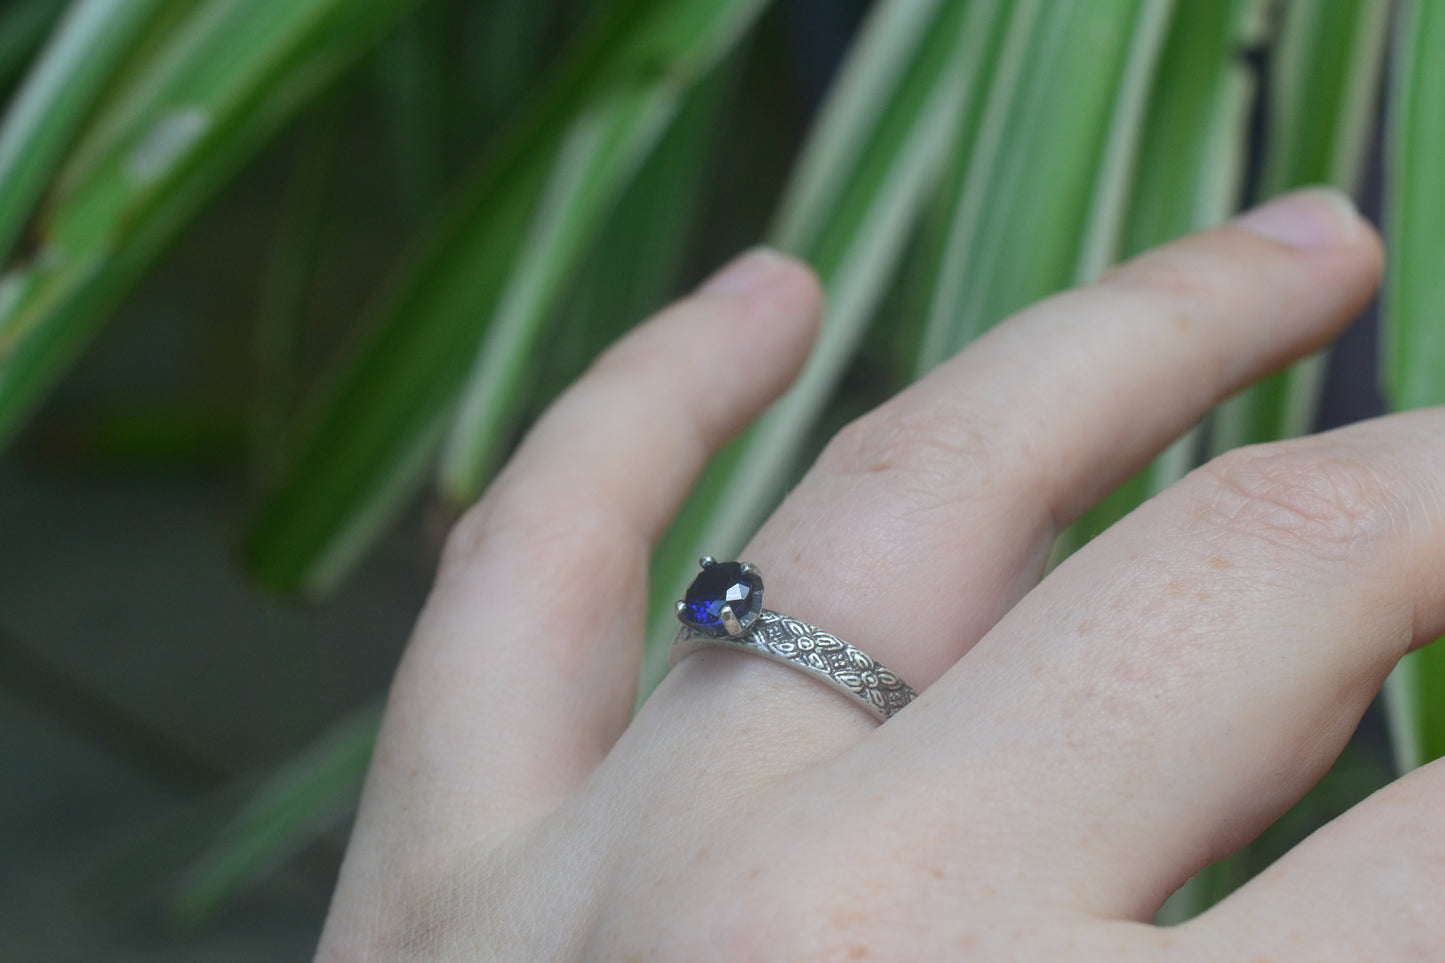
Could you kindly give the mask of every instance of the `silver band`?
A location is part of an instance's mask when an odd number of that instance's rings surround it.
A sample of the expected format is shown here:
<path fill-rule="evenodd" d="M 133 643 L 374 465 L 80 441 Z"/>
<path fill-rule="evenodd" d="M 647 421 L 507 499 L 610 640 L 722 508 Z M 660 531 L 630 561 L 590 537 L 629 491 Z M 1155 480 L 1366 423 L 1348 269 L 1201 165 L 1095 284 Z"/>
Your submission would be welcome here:
<path fill-rule="evenodd" d="M 885 721 L 915 698 L 916 693 L 890 670 L 854 646 L 816 627 L 765 608 L 746 633 L 738 637 L 709 637 L 684 624 L 673 644 L 670 661 L 673 666 L 697 649 L 711 647 L 747 651 L 799 669 L 853 698 L 878 720 Z"/>

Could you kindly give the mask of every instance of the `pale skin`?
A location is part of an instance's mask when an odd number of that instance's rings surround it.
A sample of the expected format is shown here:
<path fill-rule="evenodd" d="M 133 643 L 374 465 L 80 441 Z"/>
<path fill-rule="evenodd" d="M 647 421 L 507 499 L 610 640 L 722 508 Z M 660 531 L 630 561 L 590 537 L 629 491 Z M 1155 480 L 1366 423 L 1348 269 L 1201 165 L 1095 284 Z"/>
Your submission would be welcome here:
<path fill-rule="evenodd" d="M 1309 191 L 1141 257 L 1095 283 L 1028 308 L 838 435 L 740 556 L 765 573 L 767 606 L 824 627 L 879 659 L 923 694 L 882 726 L 841 694 L 784 665 L 715 649 L 684 659 L 632 718 L 643 636 L 649 554 L 709 454 L 787 387 L 806 358 L 821 312 L 821 292 L 805 265 L 769 252 L 748 254 L 613 347 L 541 419 L 496 482 L 452 532 L 432 594 L 399 669 L 320 951 L 321 960 L 1417 960 L 1445 955 L 1445 766 L 1425 766 L 1322 829 L 1218 907 L 1177 928 L 1154 927 L 1154 910 L 1195 871 L 1249 841 L 1320 779 L 1397 660 L 1445 631 L 1445 411 L 1422 411 L 1226 455 L 1195 471 L 1040 580 L 1055 535 L 1233 391 L 1330 341 L 1374 292 L 1383 264 L 1377 236 L 1337 196 Z M 684 362 L 742 342 L 751 361 L 710 378 Z"/>

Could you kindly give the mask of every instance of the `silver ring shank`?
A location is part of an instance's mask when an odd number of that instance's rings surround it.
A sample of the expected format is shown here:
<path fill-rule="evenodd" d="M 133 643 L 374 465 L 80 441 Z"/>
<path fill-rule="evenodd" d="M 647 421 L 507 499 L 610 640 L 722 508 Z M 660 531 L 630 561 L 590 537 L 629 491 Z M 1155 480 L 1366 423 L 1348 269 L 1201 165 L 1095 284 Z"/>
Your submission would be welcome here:
<path fill-rule="evenodd" d="M 688 655 L 702 648 L 719 648 L 744 651 L 765 657 L 801 670 L 851 697 L 880 721 L 885 721 L 915 698 L 917 694 L 890 670 L 854 646 L 814 626 L 769 610 L 763 610 L 747 635 L 740 638 L 712 638 L 684 626 L 673 643 L 670 662 L 675 666 Z"/>

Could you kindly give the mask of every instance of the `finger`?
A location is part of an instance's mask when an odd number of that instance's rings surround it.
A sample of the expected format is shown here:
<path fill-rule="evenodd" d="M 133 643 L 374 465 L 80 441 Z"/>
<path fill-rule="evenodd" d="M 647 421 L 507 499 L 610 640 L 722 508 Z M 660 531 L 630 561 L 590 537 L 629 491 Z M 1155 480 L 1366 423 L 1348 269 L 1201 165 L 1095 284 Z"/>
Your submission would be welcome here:
<path fill-rule="evenodd" d="M 1294 959 L 1330 962 L 1438 960 L 1445 951 L 1445 823 L 1441 817 L 1441 800 L 1445 798 L 1445 762 L 1437 762 L 1405 776 L 1323 828 L 1221 904 L 1184 927 L 1219 959 Z"/>
<path fill-rule="evenodd" d="M 1037 581 L 1054 538 L 1085 506 L 1134 472 L 1222 396 L 1330 339 L 1370 294 L 1379 272 L 1378 242 L 1354 212 L 1329 194 L 1305 191 L 1230 224 L 1143 256 L 1096 284 L 1043 302 L 1004 323 L 889 403 L 844 430 L 743 554 L 766 575 L 767 606 L 830 630 L 869 653 L 920 689 L 948 668 Z M 679 702 L 753 721 L 781 711 L 780 725 L 794 725 L 802 716 L 819 723 L 765 751 L 797 761 L 815 758 L 822 745 L 844 746 L 867 732 L 868 719 L 842 697 L 776 665 L 717 667 L 742 657 L 723 653 L 686 659 L 659 695 L 672 700 L 657 724 L 664 725 Z M 721 685 L 734 689 L 727 709 L 697 691 Z"/>
<path fill-rule="evenodd" d="M 687 300 L 673 306 L 607 351 L 543 416 L 481 502 L 459 523 L 449 539 L 435 587 L 394 682 L 373 780 L 398 786 L 443 840 L 482 825 L 495 828 L 557 802 L 588 773 L 626 724 L 634 701 L 646 610 L 647 566 L 652 547 L 709 454 L 785 388 L 807 354 L 821 305 L 816 281 L 801 263 L 764 250 L 740 259 Z M 750 363 L 734 366 L 729 358 L 745 352 Z"/>
<path fill-rule="evenodd" d="M 1146 918 L 1187 876 L 1250 840 L 1318 780 L 1343 746 L 1391 668 L 1409 649 L 1445 631 L 1445 410 L 1391 417 L 1308 439 L 1244 449 L 1216 460 L 1145 505 L 1067 561 L 1011 612 L 924 700 L 901 715 L 893 740 L 932 738 L 930 751 L 914 751 L 901 778 L 916 786 L 935 776 L 943 787 L 971 783 L 953 803 L 967 809 L 967 795 L 1008 793 L 1031 858 L 1054 867 L 1052 883 L 1087 900 L 1090 912 Z M 958 732 L 950 751 L 937 750 L 942 731 Z"/>

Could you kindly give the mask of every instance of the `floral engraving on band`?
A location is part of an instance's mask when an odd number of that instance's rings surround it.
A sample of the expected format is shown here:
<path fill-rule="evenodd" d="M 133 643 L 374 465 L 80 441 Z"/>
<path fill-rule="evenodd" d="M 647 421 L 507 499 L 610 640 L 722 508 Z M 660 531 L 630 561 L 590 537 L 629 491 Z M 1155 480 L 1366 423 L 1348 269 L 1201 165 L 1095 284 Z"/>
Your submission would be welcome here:
<path fill-rule="evenodd" d="M 911 701 L 916 694 L 892 672 L 856 647 L 814 626 L 765 609 L 750 636 L 764 647 L 784 659 L 826 676 L 888 717 Z"/>

